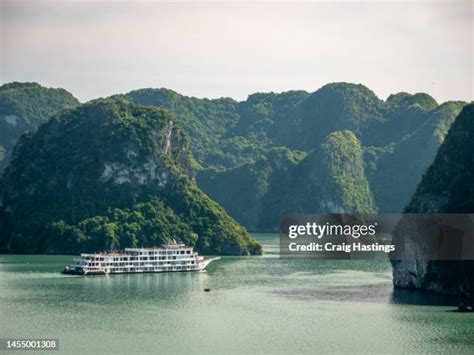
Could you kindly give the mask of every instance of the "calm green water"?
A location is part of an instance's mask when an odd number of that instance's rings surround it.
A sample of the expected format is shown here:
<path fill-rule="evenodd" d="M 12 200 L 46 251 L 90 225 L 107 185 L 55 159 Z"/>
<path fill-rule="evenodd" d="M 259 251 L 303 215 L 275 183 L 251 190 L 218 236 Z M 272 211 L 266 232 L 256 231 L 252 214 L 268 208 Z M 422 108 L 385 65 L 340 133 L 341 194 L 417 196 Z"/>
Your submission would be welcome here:
<path fill-rule="evenodd" d="M 256 235 L 264 245 L 265 255 L 260 257 L 228 257 L 211 264 L 207 273 L 186 273 L 103 276 L 88 277 L 59 275 L 63 267 L 73 259 L 68 256 L 0 256 L 0 337 L 41 338 L 59 338 L 61 351 L 50 353 L 101 354 L 164 353 L 182 354 L 197 353 L 275 354 L 322 353 L 432 353 L 437 352 L 474 353 L 474 315 L 454 312 L 449 300 L 425 296 L 411 292 L 392 292 L 389 265 L 383 261 L 336 261 L 280 260 L 277 255 L 278 237 L 274 235 Z M 212 289 L 210 293 L 203 292 L 205 286 Z"/>

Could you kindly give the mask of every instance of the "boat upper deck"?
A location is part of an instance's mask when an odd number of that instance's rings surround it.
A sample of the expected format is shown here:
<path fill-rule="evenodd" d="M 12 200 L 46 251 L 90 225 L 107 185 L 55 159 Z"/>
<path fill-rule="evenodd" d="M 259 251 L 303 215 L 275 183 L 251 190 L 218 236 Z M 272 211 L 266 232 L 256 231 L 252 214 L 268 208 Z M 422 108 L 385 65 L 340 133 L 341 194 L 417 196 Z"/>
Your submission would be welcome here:
<path fill-rule="evenodd" d="M 194 255 L 198 253 L 193 252 L 193 248 L 186 246 L 183 244 L 166 244 L 161 247 L 139 248 L 126 248 L 123 250 L 106 252 L 96 253 L 82 253 L 80 257 L 88 259 L 92 258 L 92 259 L 104 257 L 120 257 L 137 256 L 160 255 Z"/>

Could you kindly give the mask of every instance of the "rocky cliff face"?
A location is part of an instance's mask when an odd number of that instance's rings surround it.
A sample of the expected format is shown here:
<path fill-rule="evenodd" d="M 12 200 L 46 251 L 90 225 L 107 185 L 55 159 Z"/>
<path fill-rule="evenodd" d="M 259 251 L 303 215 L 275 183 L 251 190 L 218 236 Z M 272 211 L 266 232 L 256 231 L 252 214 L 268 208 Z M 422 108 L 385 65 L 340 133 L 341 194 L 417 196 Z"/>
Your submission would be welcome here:
<path fill-rule="evenodd" d="M 209 100 L 185 96 L 171 90 L 162 88 L 160 89 L 139 89 L 120 96 L 138 104 L 149 106 L 155 106 L 167 109 L 175 114 L 179 119 L 185 133 L 191 138 L 190 145 L 193 155 L 199 163 L 205 165 L 228 166 L 234 164 L 241 159 L 240 155 L 235 149 L 232 154 L 223 151 L 220 141 L 224 140 L 224 136 L 229 129 L 235 126 L 239 118 L 237 110 L 238 102 L 229 98 L 225 98 Z"/>
<path fill-rule="evenodd" d="M 51 253 L 73 253 L 119 247 L 148 246 L 160 244 L 174 238 L 194 246 L 203 253 L 234 254 L 260 253 L 260 247 L 247 233 L 214 202 L 198 189 L 193 178 L 193 162 L 186 138 L 175 117 L 162 109 L 140 106 L 119 100 L 98 100 L 56 115 L 35 133 L 24 136 L 17 145 L 11 163 L 6 169 L 0 188 L 0 250 L 10 252 Z"/>
<path fill-rule="evenodd" d="M 424 176 L 405 211 L 409 213 L 474 213 L 474 103 L 464 107 L 461 113 L 454 122 L 438 152 L 434 161 Z M 438 261 L 408 260 L 406 261 L 393 261 L 393 282 L 396 287 L 419 289 L 462 297 L 474 298 L 474 261 Z M 405 246 L 413 255 L 413 259 L 423 251 L 423 239 L 407 226 L 403 219 L 394 237 L 397 242 L 403 242 Z"/>

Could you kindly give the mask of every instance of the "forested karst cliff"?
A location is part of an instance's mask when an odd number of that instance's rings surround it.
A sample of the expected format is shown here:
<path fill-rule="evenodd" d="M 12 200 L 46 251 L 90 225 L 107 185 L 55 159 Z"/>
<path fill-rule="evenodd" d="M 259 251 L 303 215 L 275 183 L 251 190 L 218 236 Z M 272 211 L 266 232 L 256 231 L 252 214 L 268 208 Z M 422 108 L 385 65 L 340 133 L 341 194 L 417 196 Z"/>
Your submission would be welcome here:
<path fill-rule="evenodd" d="M 63 89 L 46 88 L 36 83 L 22 83 L 14 82 L 0 86 L 0 175 L 3 170 L 8 160 L 13 147 L 18 139 L 23 133 L 34 130 L 41 124 L 45 122 L 55 113 L 63 109 L 73 107 L 79 104 L 78 100 L 71 94 Z"/>
<path fill-rule="evenodd" d="M 226 206 L 226 210 L 239 222 L 253 230 L 274 230 L 273 221 L 271 227 L 267 226 L 268 220 L 280 219 L 275 213 L 289 211 L 288 190 L 292 185 L 297 166 L 305 156 L 305 153 L 298 151 L 292 151 L 286 148 L 281 147 L 272 149 L 253 162 L 241 165 L 234 168 L 218 171 L 211 169 L 205 170 L 197 176 L 198 185 L 213 198 L 217 197 L 221 200 L 221 204 Z"/>
<path fill-rule="evenodd" d="M 306 198 L 290 200 L 288 196 L 303 196 L 298 190 L 300 185 L 305 186 L 306 192 L 313 191 L 312 201 L 329 201 L 326 196 L 347 196 L 348 189 L 343 193 L 338 184 L 329 185 L 323 197 L 321 189 L 311 190 L 315 180 L 295 168 L 296 162 L 283 156 L 302 156 L 318 150 L 330 134 L 339 131 L 348 131 L 353 133 L 361 147 L 363 167 L 358 166 L 361 160 L 348 161 L 339 172 L 350 177 L 352 170 L 358 170 L 360 178 L 368 181 L 368 190 L 357 183 L 351 184 L 351 195 L 362 197 L 351 201 L 327 203 L 325 212 L 340 212 L 343 205 L 346 211 L 365 210 L 387 212 L 400 212 L 408 202 L 424 172 L 432 161 L 450 125 L 465 103 L 461 102 L 448 102 L 440 105 L 429 95 L 422 93 L 414 94 L 400 93 L 389 96 L 384 102 L 370 90 L 361 84 L 334 83 L 326 85 L 313 93 L 301 91 L 292 91 L 281 93 L 261 93 L 250 95 L 246 101 L 238 102 L 228 99 L 211 100 L 191 98 L 174 93 L 172 101 L 163 99 L 170 93 L 163 89 L 143 89 L 124 95 L 130 100 L 151 105 L 163 105 L 182 117 L 183 126 L 193 142 L 191 146 L 201 167 L 198 173 L 198 184 L 237 219 L 253 230 L 276 230 L 278 223 L 278 215 L 293 208 L 303 212 L 314 212 L 323 210 L 318 203 L 308 204 Z M 303 166 L 312 164 L 314 172 L 331 166 L 320 166 L 321 160 L 311 159 L 311 154 Z M 270 191 L 279 191 L 271 186 L 285 186 L 285 191 L 276 195 Z M 275 157 L 275 147 L 289 153 Z M 224 110 L 222 102 L 229 104 Z M 277 173 L 280 165 L 284 171 Z M 292 174 L 301 175 L 298 180 Z"/>
<path fill-rule="evenodd" d="M 458 101 L 448 102 L 437 106 L 433 99 L 421 94 L 411 96 L 399 93 L 406 98 L 395 105 L 391 96 L 387 101 L 391 108 L 389 112 L 385 129 L 382 127 L 374 132 L 373 136 L 377 139 L 386 134 L 385 142 L 391 142 L 379 147 L 373 146 L 366 148 L 366 164 L 372 166 L 367 169 L 368 177 L 380 211 L 387 212 L 400 212 L 407 203 L 415 191 L 416 187 L 424 173 L 433 160 L 437 151 L 453 121 L 466 103 Z"/>
<path fill-rule="evenodd" d="M 422 179 L 405 211 L 409 213 L 474 213 L 474 104 L 471 103 L 465 107 L 450 129 L 433 162 Z M 474 261 L 441 261 L 407 260 L 405 261 L 393 261 L 393 282 L 396 287 L 412 288 L 464 297 L 474 298 Z M 423 240 L 416 231 L 405 226 L 403 219 L 394 237 L 397 242 L 402 244 L 416 255 L 417 251 L 422 250 L 424 246 Z"/>
<path fill-rule="evenodd" d="M 184 130 L 191 139 L 190 145 L 195 157 L 204 169 L 209 168 L 225 169 L 252 162 L 274 146 L 280 146 L 285 144 L 274 144 L 273 141 L 282 129 L 278 126 L 284 126 L 286 120 L 293 120 L 292 110 L 310 94 L 303 91 L 291 91 L 279 94 L 271 93 L 259 93 L 250 95 L 246 101 L 238 102 L 229 98 L 214 99 L 210 100 L 184 96 L 167 89 L 140 89 L 121 96 L 139 104 L 163 107 L 175 113 L 182 123 Z"/>
<path fill-rule="evenodd" d="M 1 186 L 1 229 L 0 246 L 2 250 L 64 252 L 106 247 L 158 243 L 174 234 L 205 252 L 234 253 L 259 253 L 259 248 L 249 237 L 224 211 L 253 231 L 276 231 L 281 214 L 289 212 L 400 212 L 408 202 L 423 174 L 432 161 L 449 128 L 465 103 L 455 101 L 439 104 L 427 94 L 397 93 L 383 100 L 361 84 L 331 83 L 312 93 L 297 91 L 278 93 L 257 93 L 240 102 L 229 98 L 203 99 L 188 97 L 167 89 L 142 89 L 108 99 L 91 102 L 76 109 L 63 111 L 41 127 L 38 133 L 26 135 L 16 146 L 15 159 L 6 170 Z M 8 125 L 0 133 L 0 160 L 11 155 L 13 144 L 24 131 L 33 130 L 57 111 L 80 104 L 65 90 L 43 88 L 37 84 L 10 83 L 0 88 L 0 124 Z M 20 130 L 12 130 L 12 114 L 25 120 Z M 157 142 L 169 142 L 166 155 L 156 147 Z M 162 189 L 163 173 L 172 179 L 165 182 L 171 189 Z M 155 122 L 162 122 L 161 131 L 156 129 Z M 222 206 L 224 210 L 205 195 L 200 189 Z"/>
<path fill-rule="evenodd" d="M 224 206 L 228 206 L 229 212 L 241 223 L 253 230 L 271 231 L 275 230 L 281 214 L 304 212 L 348 212 L 375 213 L 377 209 L 364 170 L 361 145 L 355 134 L 349 131 L 338 131 L 330 134 L 324 139 L 318 148 L 308 154 L 298 151 L 292 151 L 286 148 L 274 148 L 253 163 L 245 164 L 235 168 L 222 171 L 204 171 L 198 175 L 198 183 L 213 199 L 219 199 Z"/>
<path fill-rule="evenodd" d="M 166 111 L 157 108 L 140 106 L 123 100 L 97 100 L 57 114 L 36 132 L 22 137 L 16 146 L 12 160 L 6 169 L 0 187 L 0 250 L 10 252 L 49 253 L 73 253 L 111 248 L 158 245 L 173 238 L 195 246 L 201 253 L 234 254 L 261 253 L 260 245 L 218 205 L 200 190 L 194 182 L 192 158 L 186 138 L 177 119 Z"/>

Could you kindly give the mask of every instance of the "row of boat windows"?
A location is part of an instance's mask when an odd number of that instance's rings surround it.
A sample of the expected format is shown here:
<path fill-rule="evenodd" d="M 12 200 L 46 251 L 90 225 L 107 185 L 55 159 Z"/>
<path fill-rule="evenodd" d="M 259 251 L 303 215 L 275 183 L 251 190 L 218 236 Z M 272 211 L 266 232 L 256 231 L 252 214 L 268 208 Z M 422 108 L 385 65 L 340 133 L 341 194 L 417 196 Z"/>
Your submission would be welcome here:
<path fill-rule="evenodd" d="M 177 250 L 157 251 L 151 251 L 135 252 L 132 254 L 137 255 L 164 255 L 183 254 L 191 254 L 192 250 L 193 249 L 188 249 L 184 250 Z"/>
<path fill-rule="evenodd" d="M 187 250 L 169 251 L 152 251 L 140 253 L 140 254 L 137 253 L 131 254 L 135 256 L 129 256 L 114 258 L 114 262 L 115 261 L 119 259 L 124 259 L 139 260 L 139 255 L 189 255 L 193 254 L 191 249 Z M 93 257 L 87 256 L 89 257 L 85 257 L 85 259 L 90 260 L 104 260 L 104 257 Z M 146 256 L 142 257 L 146 258 Z"/>
<path fill-rule="evenodd" d="M 118 265 L 115 263 L 100 263 L 95 262 L 91 263 L 88 263 L 87 266 L 135 266 L 141 266 L 148 265 L 145 263 L 129 263 L 125 262 Z M 194 265 L 196 261 L 182 262 L 184 261 L 179 262 L 175 261 L 171 264 L 176 265 L 180 265 L 178 264 L 185 265 L 190 265 L 188 264 Z M 161 262 L 157 265 L 162 265 L 166 263 L 165 262 Z M 167 265 L 169 263 L 167 262 L 166 262 Z"/>
<path fill-rule="evenodd" d="M 141 261 L 154 260 L 158 260 L 177 259 L 176 255 L 171 256 L 173 257 L 168 256 L 152 257 L 114 257 L 112 260 L 115 261 Z M 100 261 L 111 260 L 108 256 L 107 258 L 102 257 L 98 257 L 94 259 L 87 259 L 86 257 L 86 260 L 91 260 Z M 183 258 L 180 255 L 179 258 Z"/>

